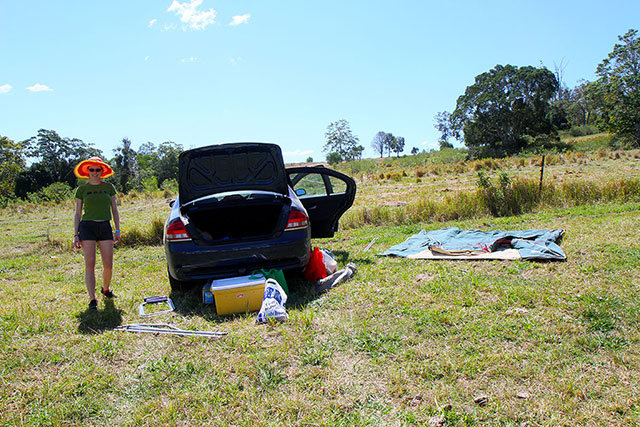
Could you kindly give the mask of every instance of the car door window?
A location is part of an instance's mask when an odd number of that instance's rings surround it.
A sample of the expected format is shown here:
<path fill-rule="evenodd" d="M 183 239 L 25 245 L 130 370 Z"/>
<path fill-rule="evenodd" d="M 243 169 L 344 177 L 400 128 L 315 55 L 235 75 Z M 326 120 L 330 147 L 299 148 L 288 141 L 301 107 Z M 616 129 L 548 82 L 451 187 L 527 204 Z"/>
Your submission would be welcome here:
<path fill-rule="evenodd" d="M 328 176 L 329 179 L 331 187 L 330 192 L 331 190 L 331 194 L 344 194 L 347 190 L 347 186 L 346 182 L 338 178 L 333 176 Z"/>
<path fill-rule="evenodd" d="M 339 194 L 344 194 L 347 190 L 347 183 L 343 180 L 336 177 L 313 173 L 308 174 L 297 174 L 292 178 L 295 183 L 293 188 L 301 198 Z M 305 190 L 302 192 L 297 190 Z"/>
<path fill-rule="evenodd" d="M 311 238 L 322 238 L 331 237 L 337 229 L 339 217 L 352 205 L 356 191 L 356 185 L 353 179 L 337 171 L 320 167 L 295 167 L 287 169 L 290 184 L 298 198 L 307 211 L 311 225 Z"/>
<path fill-rule="evenodd" d="M 297 181 L 294 186 L 294 190 L 304 190 L 304 194 L 298 197 L 300 198 L 304 198 L 316 196 L 323 196 L 327 195 L 327 191 L 325 183 L 322 175 L 318 174 L 307 174 L 298 179 L 298 175 L 294 178 L 294 182 Z"/>

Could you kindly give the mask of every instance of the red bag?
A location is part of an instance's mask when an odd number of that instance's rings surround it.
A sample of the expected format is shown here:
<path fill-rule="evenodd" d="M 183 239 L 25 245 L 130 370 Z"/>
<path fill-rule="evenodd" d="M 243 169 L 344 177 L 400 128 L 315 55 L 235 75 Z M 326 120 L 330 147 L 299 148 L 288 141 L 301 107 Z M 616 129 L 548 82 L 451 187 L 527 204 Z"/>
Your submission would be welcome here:
<path fill-rule="evenodd" d="M 306 280 L 310 282 L 315 282 L 327 276 L 326 268 L 323 260 L 323 256 L 321 251 L 316 247 L 310 254 L 309 260 L 303 271 L 303 274 Z"/>

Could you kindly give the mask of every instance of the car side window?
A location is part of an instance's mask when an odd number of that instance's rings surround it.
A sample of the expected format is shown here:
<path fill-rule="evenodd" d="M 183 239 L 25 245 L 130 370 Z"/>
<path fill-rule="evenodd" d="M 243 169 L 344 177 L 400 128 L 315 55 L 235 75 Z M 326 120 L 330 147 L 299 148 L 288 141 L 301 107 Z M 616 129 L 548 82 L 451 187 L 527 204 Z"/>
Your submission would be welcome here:
<path fill-rule="evenodd" d="M 336 177 L 330 176 L 329 177 L 329 178 L 331 186 L 331 194 L 343 194 L 346 192 L 347 188 L 347 183 L 344 181 Z"/>
<path fill-rule="evenodd" d="M 326 187 L 323 179 L 322 175 L 318 174 L 306 174 L 298 181 L 296 183 L 293 190 L 303 189 L 305 194 L 299 197 L 302 198 L 317 196 L 322 196 L 327 195 Z"/>

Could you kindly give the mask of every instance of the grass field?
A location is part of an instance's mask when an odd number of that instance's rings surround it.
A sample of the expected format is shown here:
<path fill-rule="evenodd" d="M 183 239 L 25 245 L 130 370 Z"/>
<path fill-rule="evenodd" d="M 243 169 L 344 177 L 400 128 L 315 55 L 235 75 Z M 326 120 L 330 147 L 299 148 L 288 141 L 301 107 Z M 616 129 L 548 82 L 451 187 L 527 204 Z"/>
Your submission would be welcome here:
<path fill-rule="evenodd" d="M 72 205 L 12 208 L 2 212 L 3 237 L 0 241 L 0 425 L 225 425 L 376 426 L 380 425 L 515 426 L 628 426 L 640 424 L 640 244 L 634 230 L 640 222 L 640 204 L 636 200 L 539 210 L 515 217 L 481 217 L 458 221 L 351 227 L 338 232 L 334 238 L 314 241 L 314 245 L 331 249 L 342 265 L 353 261 L 359 270 L 352 279 L 324 294 L 316 296 L 302 279 L 290 277 L 289 322 L 257 326 L 254 314 L 218 318 L 213 307 L 201 305 L 199 292 L 172 295 L 177 312 L 154 319 L 186 329 L 229 332 L 223 339 L 128 334 L 112 329 L 117 326 L 141 321 L 136 308 L 145 296 L 170 294 L 162 246 L 122 246 L 116 249 L 113 289 L 119 297 L 112 302 L 99 300 L 99 312 L 88 312 L 81 253 L 70 249 Z M 418 232 L 450 226 L 483 229 L 565 228 L 563 246 L 568 262 L 440 262 L 377 257 L 378 253 Z M 468 163 L 460 173 L 450 169 L 454 163 L 438 165 L 442 171 L 416 183 L 415 170 L 397 164 L 356 174 L 359 186 L 355 209 L 371 202 L 397 209 L 413 198 L 474 188 L 476 168 Z M 585 155 L 583 164 L 566 160 L 550 166 L 549 178 L 596 177 L 601 180 L 640 175 L 634 154 L 593 153 Z M 123 231 L 147 228 L 153 219 L 166 217 L 168 207 L 163 199 L 131 199 L 120 205 Z M 535 177 L 540 169 L 530 160 L 503 169 Z M 363 250 L 375 238 L 371 251 Z"/>

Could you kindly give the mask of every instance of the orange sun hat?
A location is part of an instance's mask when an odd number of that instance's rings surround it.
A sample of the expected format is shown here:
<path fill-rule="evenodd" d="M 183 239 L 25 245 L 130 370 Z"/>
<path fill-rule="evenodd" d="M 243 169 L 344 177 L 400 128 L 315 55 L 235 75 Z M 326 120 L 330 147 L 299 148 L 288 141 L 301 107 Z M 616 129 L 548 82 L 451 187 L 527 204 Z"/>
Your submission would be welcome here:
<path fill-rule="evenodd" d="M 74 169 L 75 177 L 89 179 L 89 167 L 93 166 L 97 166 L 102 168 L 101 178 L 107 178 L 114 175 L 113 169 L 99 157 L 92 157 L 79 163 Z"/>

